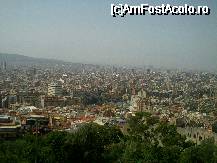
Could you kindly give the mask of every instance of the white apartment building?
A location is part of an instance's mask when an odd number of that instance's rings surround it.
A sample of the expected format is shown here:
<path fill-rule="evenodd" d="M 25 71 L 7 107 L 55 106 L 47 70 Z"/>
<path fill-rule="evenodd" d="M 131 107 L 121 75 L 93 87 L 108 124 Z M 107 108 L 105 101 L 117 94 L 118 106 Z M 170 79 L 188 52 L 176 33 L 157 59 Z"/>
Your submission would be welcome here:
<path fill-rule="evenodd" d="M 61 96 L 62 94 L 62 84 L 59 82 L 53 82 L 49 84 L 48 85 L 48 96 Z"/>

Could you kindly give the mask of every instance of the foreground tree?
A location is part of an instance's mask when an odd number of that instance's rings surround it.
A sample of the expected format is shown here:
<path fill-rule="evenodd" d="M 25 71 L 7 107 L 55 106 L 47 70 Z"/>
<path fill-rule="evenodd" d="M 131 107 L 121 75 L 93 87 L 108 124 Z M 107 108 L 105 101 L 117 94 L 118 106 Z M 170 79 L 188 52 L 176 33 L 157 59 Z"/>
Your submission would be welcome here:
<path fill-rule="evenodd" d="M 201 145 L 196 146 L 192 146 L 188 148 L 187 148 L 181 153 L 180 158 L 180 162 L 184 162 L 201 163 L 211 163 L 217 162 L 217 147 L 214 143 L 214 141 L 213 139 L 210 139 L 203 141 Z"/>
<path fill-rule="evenodd" d="M 120 129 L 115 126 L 101 126 L 94 123 L 89 123 L 84 125 L 78 130 L 72 133 L 60 132 L 53 132 L 43 136 L 28 135 L 14 141 L 0 141 L 0 159 L 2 163 L 11 163 L 15 162 L 30 163 L 34 162 L 41 163 L 66 163 L 77 162 L 83 163 L 112 162 L 110 163 L 119 162 L 148 162 L 152 163 L 165 162 L 189 162 L 202 163 L 217 162 L 217 147 L 214 143 L 214 140 L 206 140 L 201 145 L 197 145 L 191 142 L 186 141 L 186 137 L 182 136 L 178 133 L 177 134 L 176 126 L 159 122 L 158 118 L 154 117 L 150 114 L 140 112 L 130 118 L 129 117 L 127 129 L 123 134 Z"/>
<path fill-rule="evenodd" d="M 121 139 L 123 136 L 122 132 L 117 128 L 116 127 L 100 126 L 94 123 L 89 123 L 80 128 L 75 134 L 69 135 L 66 142 L 65 141 L 64 149 L 66 156 L 65 160 L 69 162 L 75 161 L 76 162 L 102 162 L 103 160 L 103 154 L 108 146 L 111 144 L 119 143 Z"/>

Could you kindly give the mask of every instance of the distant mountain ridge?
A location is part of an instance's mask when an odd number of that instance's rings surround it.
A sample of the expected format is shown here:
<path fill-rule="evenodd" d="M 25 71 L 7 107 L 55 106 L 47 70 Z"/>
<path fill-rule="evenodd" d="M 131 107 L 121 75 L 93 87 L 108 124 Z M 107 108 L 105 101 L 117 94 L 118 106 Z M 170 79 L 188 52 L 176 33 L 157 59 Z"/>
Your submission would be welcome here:
<path fill-rule="evenodd" d="M 10 64 L 17 65 L 23 65 L 40 64 L 54 64 L 69 63 L 69 62 L 62 61 L 60 60 L 52 59 L 38 58 L 26 56 L 18 54 L 14 54 L 0 53 L 0 63 L 2 62 L 6 62 Z"/>

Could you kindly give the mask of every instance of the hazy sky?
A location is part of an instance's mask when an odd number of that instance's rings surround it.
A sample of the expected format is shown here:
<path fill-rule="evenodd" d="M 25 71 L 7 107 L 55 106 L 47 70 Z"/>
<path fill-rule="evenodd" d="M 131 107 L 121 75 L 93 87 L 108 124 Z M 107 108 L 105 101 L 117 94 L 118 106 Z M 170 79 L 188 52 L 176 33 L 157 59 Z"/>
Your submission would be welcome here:
<path fill-rule="evenodd" d="M 209 69 L 217 69 L 217 0 L 124 0 L 30 0 L 0 0 L 0 52 L 22 54 L 28 56 L 62 59 L 67 61 L 89 63 L 141 65 L 150 65 L 172 67 L 179 67 Z M 110 7 L 111 3 L 128 3 L 132 5 L 138 5 L 142 3 L 147 3 L 151 5 L 161 4 L 182 5 L 186 3 L 190 5 L 206 5 L 210 7 L 211 11 L 211 15 L 207 16 L 128 16 L 124 18 L 119 17 L 113 18 L 110 14 Z"/>

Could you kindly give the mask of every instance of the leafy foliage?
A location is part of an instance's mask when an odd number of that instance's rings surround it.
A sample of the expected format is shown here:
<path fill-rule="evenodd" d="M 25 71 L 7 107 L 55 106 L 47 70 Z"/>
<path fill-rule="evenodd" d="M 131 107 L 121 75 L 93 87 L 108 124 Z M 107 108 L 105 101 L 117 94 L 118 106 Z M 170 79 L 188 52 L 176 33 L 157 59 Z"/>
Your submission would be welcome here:
<path fill-rule="evenodd" d="M 206 140 L 201 145 L 197 145 L 191 142 L 187 141 L 185 137 L 177 133 L 176 126 L 165 123 L 161 123 L 157 118 L 152 116 L 148 113 L 138 113 L 135 115 L 128 119 L 128 130 L 124 135 L 120 129 L 114 126 L 102 126 L 92 123 L 86 124 L 74 133 L 60 132 L 53 132 L 46 135 L 37 137 L 33 135 L 28 135 L 13 141 L 0 141 L 0 159 L 2 163 L 18 163 L 16 162 L 29 163 L 33 162 L 42 163 L 63 163 L 78 162 L 82 163 L 89 162 L 87 163 L 108 162 L 152 162 L 150 163 L 159 162 L 200 162 L 204 163 L 213 162 L 217 162 L 217 148 L 213 140 Z"/>

